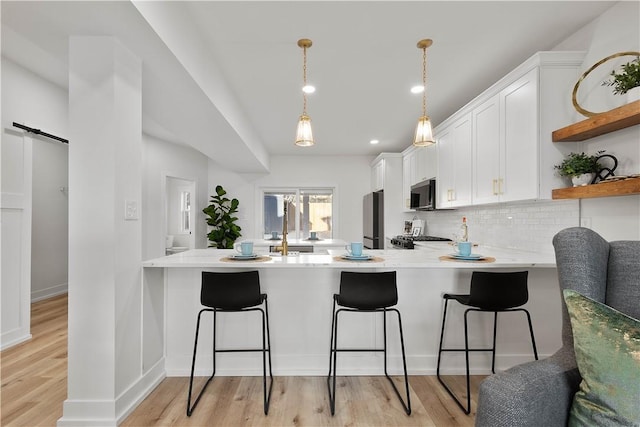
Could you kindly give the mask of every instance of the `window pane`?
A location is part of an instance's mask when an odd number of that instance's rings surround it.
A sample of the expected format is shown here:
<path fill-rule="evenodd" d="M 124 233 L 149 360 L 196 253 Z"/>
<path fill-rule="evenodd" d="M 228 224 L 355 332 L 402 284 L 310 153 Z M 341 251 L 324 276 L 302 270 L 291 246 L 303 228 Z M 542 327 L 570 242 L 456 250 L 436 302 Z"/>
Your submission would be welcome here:
<path fill-rule="evenodd" d="M 280 236 L 282 235 L 284 214 L 284 206 L 285 200 L 289 200 L 288 205 L 288 224 L 287 231 L 295 235 L 295 203 L 290 202 L 296 198 L 296 191 L 287 191 L 271 192 L 264 192 L 264 214 L 263 212 L 264 223 L 263 236 L 270 239 L 272 231 L 277 231 Z"/>
<path fill-rule="evenodd" d="M 185 233 L 190 233 L 190 212 L 191 208 L 190 197 L 190 192 L 186 191 L 181 191 L 181 231 Z"/>
<path fill-rule="evenodd" d="M 318 238 L 325 239 L 332 239 L 332 190 L 323 189 L 305 190 L 300 190 L 301 199 L 300 214 L 301 234 L 304 238 L 308 238 L 311 231 L 315 231 Z"/>

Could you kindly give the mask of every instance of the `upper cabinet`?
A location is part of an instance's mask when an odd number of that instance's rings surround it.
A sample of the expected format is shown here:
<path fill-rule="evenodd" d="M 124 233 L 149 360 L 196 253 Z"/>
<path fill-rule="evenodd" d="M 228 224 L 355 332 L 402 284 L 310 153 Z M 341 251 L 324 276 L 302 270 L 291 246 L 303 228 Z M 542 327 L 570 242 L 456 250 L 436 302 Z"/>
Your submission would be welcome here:
<path fill-rule="evenodd" d="M 438 148 L 438 207 L 449 207 L 533 199 L 551 199 L 551 190 L 561 185 L 562 179 L 555 174 L 554 165 L 560 163 L 566 152 L 574 147 L 559 149 L 557 145 L 551 144 L 551 130 L 575 119 L 576 113 L 571 103 L 571 89 L 578 78 L 584 52 L 538 52 L 434 129 Z"/>
<path fill-rule="evenodd" d="M 473 204 L 532 199 L 538 197 L 537 169 L 538 141 L 537 125 L 538 121 L 538 69 L 535 68 L 473 110 Z"/>
<path fill-rule="evenodd" d="M 437 147 L 433 145 L 426 147 L 417 147 L 411 146 L 403 151 L 403 202 L 402 206 L 405 211 L 410 210 L 410 198 L 411 186 L 428 179 L 435 178 L 437 173 Z"/>
<path fill-rule="evenodd" d="M 436 186 L 436 207 L 441 208 L 449 208 L 471 205 L 472 171 L 472 127 L 471 112 L 458 116 L 458 117 L 446 127 L 439 130 L 437 135 L 438 171 Z"/>
<path fill-rule="evenodd" d="M 371 163 L 371 175 L 372 191 L 384 191 L 384 227 L 386 236 L 392 236 L 404 233 L 403 230 L 404 219 L 402 210 L 398 208 L 403 202 L 403 155 L 400 153 L 380 153 Z"/>
<path fill-rule="evenodd" d="M 371 189 L 373 192 L 382 190 L 384 189 L 385 167 L 385 158 L 379 156 L 374 162 L 371 167 L 371 182 L 372 186 Z"/>

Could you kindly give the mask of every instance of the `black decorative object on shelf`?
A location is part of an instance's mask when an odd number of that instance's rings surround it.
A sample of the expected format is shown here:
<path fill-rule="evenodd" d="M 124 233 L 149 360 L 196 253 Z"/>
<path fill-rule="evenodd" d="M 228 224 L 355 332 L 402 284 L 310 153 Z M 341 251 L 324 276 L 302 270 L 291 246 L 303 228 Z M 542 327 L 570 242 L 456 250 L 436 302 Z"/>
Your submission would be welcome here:
<path fill-rule="evenodd" d="M 615 175 L 614 172 L 618 165 L 618 161 L 616 157 L 612 155 L 608 154 L 604 154 L 596 158 L 599 164 L 601 159 L 608 158 L 613 161 L 613 165 L 610 167 L 605 166 L 598 171 L 590 184 L 594 184 L 599 181 Z"/>

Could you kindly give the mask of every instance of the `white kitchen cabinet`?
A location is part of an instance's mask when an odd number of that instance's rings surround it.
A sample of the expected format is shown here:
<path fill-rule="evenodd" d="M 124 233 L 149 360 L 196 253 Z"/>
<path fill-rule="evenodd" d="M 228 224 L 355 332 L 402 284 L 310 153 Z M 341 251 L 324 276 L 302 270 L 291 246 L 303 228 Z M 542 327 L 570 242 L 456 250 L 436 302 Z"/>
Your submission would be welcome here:
<path fill-rule="evenodd" d="M 576 145 L 560 147 L 551 141 L 552 130 L 574 121 L 576 114 L 571 102 L 571 91 L 580 73 L 584 52 L 567 52 L 555 51 L 537 53 L 440 124 L 435 130 L 438 149 L 438 207 L 444 208 L 500 202 L 540 199 L 551 199 L 553 189 L 563 185 L 562 179 L 555 174 L 554 165 L 560 163 L 568 152 L 578 150 Z M 471 155 L 467 160 L 465 149 Z"/>
<path fill-rule="evenodd" d="M 538 68 L 534 68 L 506 88 L 477 107 L 473 111 L 473 204 L 534 199 L 538 197 L 538 136 L 537 132 L 538 114 Z"/>
<path fill-rule="evenodd" d="M 372 165 L 371 170 L 371 177 L 372 191 L 379 191 L 384 189 L 385 167 L 385 158 L 379 156 Z"/>
<path fill-rule="evenodd" d="M 428 179 L 435 178 L 437 170 L 437 147 L 434 145 L 426 147 L 420 147 L 416 148 L 415 153 L 416 160 L 415 165 L 415 172 L 413 184 L 424 181 Z"/>
<path fill-rule="evenodd" d="M 403 187 L 402 191 L 403 199 L 402 210 L 406 211 L 410 211 L 410 193 L 412 182 L 411 174 L 412 172 L 412 168 L 411 164 L 415 157 L 412 152 L 407 154 L 403 154 L 403 164 L 402 168 L 403 178 Z"/>
<path fill-rule="evenodd" d="M 471 113 L 468 112 L 457 117 L 445 127 L 440 127 L 436 133 L 437 161 L 437 208 L 449 208 L 471 205 L 472 182 L 472 124 Z"/>
<path fill-rule="evenodd" d="M 473 125 L 474 133 L 473 156 L 473 203 L 478 204 L 496 202 L 499 194 L 500 158 L 500 106 L 499 95 L 495 95 L 473 110 Z"/>
<path fill-rule="evenodd" d="M 371 162 L 372 182 L 372 191 L 384 191 L 384 228 L 386 236 L 394 236 L 403 233 L 404 218 L 402 206 L 404 197 L 403 188 L 403 179 L 404 175 L 403 166 L 403 155 L 400 153 L 382 153 Z"/>
<path fill-rule="evenodd" d="M 411 146 L 403 151 L 403 203 L 402 208 L 406 211 L 410 210 L 410 194 L 411 186 L 428 179 L 435 178 L 437 173 L 437 149 L 435 145 L 425 147 L 417 147 Z"/>

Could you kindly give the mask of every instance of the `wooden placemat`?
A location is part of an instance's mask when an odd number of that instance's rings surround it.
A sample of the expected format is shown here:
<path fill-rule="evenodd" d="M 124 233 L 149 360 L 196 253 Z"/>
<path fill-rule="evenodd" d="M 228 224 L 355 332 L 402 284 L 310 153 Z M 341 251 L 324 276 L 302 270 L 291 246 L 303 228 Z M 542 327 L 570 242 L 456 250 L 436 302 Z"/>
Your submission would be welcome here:
<path fill-rule="evenodd" d="M 352 260 L 346 259 L 341 256 L 335 256 L 333 257 L 334 261 L 347 262 L 359 262 L 357 263 L 366 262 L 383 262 L 384 260 L 383 258 L 375 256 L 373 258 L 360 260 Z"/>
<path fill-rule="evenodd" d="M 253 262 L 263 262 L 270 261 L 272 258 L 269 256 L 259 256 L 259 257 L 251 259 L 236 259 L 228 257 L 224 257 L 220 259 L 220 261 L 225 262 L 238 262 L 242 263 Z"/>
<path fill-rule="evenodd" d="M 477 263 L 490 263 L 495 262 L 495 258 L 493 257 L 486 257 L 482 259 L 478 260 L 467 260 L 459 259 L 452 257 L 448 255 L 444 255 L 439 257 L 439 260 L 444 261 L 468 262 Z"/>

